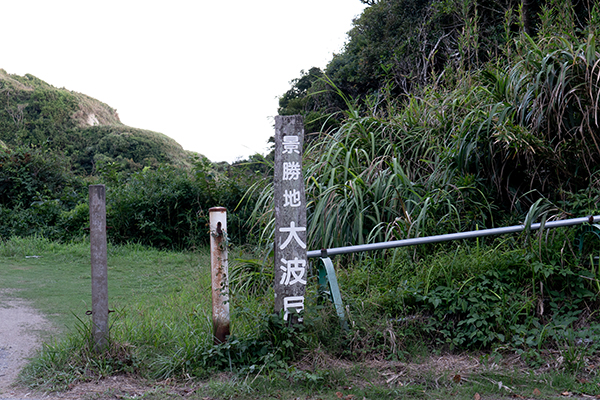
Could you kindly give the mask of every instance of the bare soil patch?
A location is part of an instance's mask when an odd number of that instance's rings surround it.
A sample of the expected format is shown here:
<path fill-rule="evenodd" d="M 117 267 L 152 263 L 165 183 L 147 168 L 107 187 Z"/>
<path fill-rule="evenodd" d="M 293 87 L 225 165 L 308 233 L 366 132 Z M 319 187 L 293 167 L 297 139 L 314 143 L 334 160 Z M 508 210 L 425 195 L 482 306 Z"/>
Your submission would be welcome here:
<path fill-rule="evenodd" d="M 19 298 L 17 290 L 0 290 L 0 399 L 11 398 L 32 398 L 30 392 L 14 386 L 15 381 L 20 371 L 28 360 L 41 345 L 41 336 L 54 332 L 54 328 L 46 318 L 36 310 L 27 302 Z"/>
<path fill-rule="evenodd" d="M 4 393 L 14 381 L 27 360 L 40 345 L 40 334 L 53 331 L 51 324 L 25 301 L 16 297 L 17 291 L 0 290 L 0 396 Z"/>

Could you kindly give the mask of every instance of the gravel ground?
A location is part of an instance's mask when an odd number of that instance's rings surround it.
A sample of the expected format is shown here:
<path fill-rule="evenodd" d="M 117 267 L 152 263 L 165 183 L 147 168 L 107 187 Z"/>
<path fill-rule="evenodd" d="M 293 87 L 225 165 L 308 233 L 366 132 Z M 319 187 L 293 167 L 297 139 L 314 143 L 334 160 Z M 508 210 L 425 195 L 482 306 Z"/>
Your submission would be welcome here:
<path fill-rule="evenodd" d="M 31 307 L 28 303 L 16 297 L 17 291 L 0 291 L 0 400 L 24 398 L 28 400 L 39 398 L 13 385 L 18 373 L 41 342 L 39 336 L 39 332 L 50 332 L 52 328 L 51 324 L 38 312 Z"/>
<path fill-rule="evenodd" d="M 154 385 L 136 379 L 125 377 L 111 377 L 98 382 L 87 382 L 75 385 L 69 391 L 56 393 L 42 393 L 29 390 L 25 387 L 15 385 L 15 381 L 21 369 L 41 344 L 41 334 L 51 334 L 55 329 L 46 318 L 25 301 L 18 297 L 18 292 L 13 290 L 0 290 L 0 400 L 76 400 L 92 398 L 98 400 L 119 397 L 137 397 L 155 389 Z M 188 393 L 189 389 L 183 386 L 183 392 Z"/>

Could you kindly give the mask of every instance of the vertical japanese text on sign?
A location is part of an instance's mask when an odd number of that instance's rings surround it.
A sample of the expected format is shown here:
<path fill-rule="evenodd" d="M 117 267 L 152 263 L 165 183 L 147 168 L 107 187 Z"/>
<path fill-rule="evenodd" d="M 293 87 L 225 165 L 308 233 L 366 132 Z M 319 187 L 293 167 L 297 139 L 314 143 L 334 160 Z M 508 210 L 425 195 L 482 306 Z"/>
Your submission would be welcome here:
<path fill-rule="evenodd" d="M 274 204 L 275 202 L 275 312 L 282 313 L 284 318 L 287 322 L 291 315 L 295 315 L 304 309 L 304 299 L 308 265 L 306 249 L 307 234 L 306 229 L 306 207 L 304 181 L 302 174 L 302 150 L 304 135 L 303 118 L 299 116 L 276 116 L 275 122 Z"/>

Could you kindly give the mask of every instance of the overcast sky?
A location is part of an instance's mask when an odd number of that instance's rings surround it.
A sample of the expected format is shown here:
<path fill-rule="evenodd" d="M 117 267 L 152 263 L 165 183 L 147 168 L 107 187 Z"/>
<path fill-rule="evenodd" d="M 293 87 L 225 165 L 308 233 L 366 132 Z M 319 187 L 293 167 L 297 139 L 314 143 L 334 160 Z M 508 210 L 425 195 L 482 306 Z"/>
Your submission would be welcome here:
<path fill-rule="evenodd" d="M 290 88 L 289 82 L 313 66 L 324 68 L 334 53 L 342 49 L 354 17 L 359 16 L 365 6 L 358 0 L 276 0 L 234 1 L 180 0 L 163 1 L 113 0 L 94 1 L 80 0 L 15 0 L 2 3 L 0 67 L 10 74 L 31 74 L 55 86 L 86 94 L 115 108 L 124 124 L 163 133 L 173 138 L 186 149 L 202 153 L 213 161 L 232 161 L 256 153 L 265 153 L 268 138 L 273 135 L 273 118 L 277 113 L 277 98 Z"/>

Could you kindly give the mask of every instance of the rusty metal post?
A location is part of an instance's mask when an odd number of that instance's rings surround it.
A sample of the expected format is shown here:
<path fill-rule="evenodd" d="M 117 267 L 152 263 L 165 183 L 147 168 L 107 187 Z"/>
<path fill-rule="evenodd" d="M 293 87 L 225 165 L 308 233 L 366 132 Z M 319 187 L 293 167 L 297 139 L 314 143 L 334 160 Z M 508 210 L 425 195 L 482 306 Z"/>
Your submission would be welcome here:
<path fill-rule="evenodd" d="M 227 249 L 228 245 L 227 234 L 227 216 L 225 207 L 214 207 L 209 209 L 211 256 L 212 307 L 213 328 L 215 344 L 224 343 L 230 332 L 229 295 L 228 288 L 228 254 Z"/>
<path fill-rule="evenodd" d="M 89 185 L 89 194 L 90 230 L 91 258 L 92 298 L 92 333 L 95 343 L 95 348 L 98 352 L 102 350 L 108 345 L 108 315 L 109 311 L 108 304 L 107 275 L 107 249 L 106 226 L 106 208 L 105 185 Z"/>

